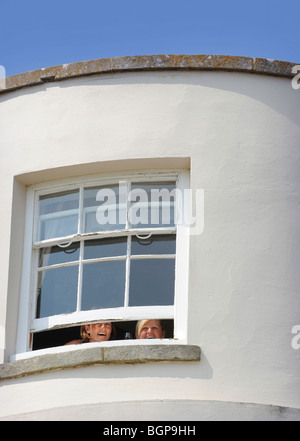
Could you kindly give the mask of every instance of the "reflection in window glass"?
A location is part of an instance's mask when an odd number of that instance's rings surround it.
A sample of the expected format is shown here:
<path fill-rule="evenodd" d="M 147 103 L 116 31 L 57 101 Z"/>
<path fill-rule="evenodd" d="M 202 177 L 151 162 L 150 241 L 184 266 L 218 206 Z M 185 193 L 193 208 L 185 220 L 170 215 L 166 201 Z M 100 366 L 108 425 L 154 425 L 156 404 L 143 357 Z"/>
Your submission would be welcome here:
<path fill-rule="evenodd" d="M 131 255 L 156 254 L 175 254 L 176 250 L 176 235 L 156 235 L 152 234 L 149 238 L 144 239 L 141 237 L 133 236 L 131 244 Z"/>
<path fill-rule="evenodd" d="M 77 189 L 76 191 L 64 192 L 40 197 L 39 202 L 39 230 L 38 239 L 43 240 L 71 235 L 77 233 L 78 223 L 79 197 L 79 192 Z"/>
<path fill-rule="evenodd" d="M 103 308 L 111 308 L 124 306 L 125 276 L 125 260 L 119 261 L 112 261 L 84 264 L 83 267 L 82 294 L 82 310 L 98 309 Z"/>
<path fill-rule="evenodd" d="M 120 238 L 98 239 L 85 242 L 84 251 L 84 259 L 90 259 L 107 257 L 120 256 L 125 256 L 127 251 L 127 237 L 122 237 Z"/>
<path fill-rule="evenodd" d="M 174 289 L 175 267 L 175 259 L 142 259 L 140 260 L 131 260 L 130 269 L 130 281 L 129 302 L 129 306 L 144 306 L 167 305 L 174 305 Z"/>
<path fill-rule="evenodd" d="M 36 317 L 39 318 L 60 314 L 64 314 L 73 312 L 76 310 L 77 296 L 78 270 L 78 265 L 63 267 L 39 272 L 38 277 L 38 293 L 37 312 Z"/>
<path fill-rule="evenodd" d="M 39 267 L 47 266 L 75 261 L 79 260 L 79 251 L 80 245 L 78 242 L 72 244 L 67 247 L 63 247 L 57 246 L 47 247 L 40 249 L 39 254 Z"/>

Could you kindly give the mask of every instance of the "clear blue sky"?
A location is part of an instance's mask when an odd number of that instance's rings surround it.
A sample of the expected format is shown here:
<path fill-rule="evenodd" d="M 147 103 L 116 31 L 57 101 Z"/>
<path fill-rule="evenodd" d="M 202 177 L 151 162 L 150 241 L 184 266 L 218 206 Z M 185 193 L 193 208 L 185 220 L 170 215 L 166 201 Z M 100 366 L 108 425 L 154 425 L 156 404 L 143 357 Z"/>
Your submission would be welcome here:
<path fill-rule="evenodd" d="M 0 0 L 0 65 L 4 66 L 7 76 L 48 66 L 100 58 L 130 55 L 175 54 L 209 54 L 249 56 L 284 60 L 300 64 L 300 0 L 294 0 L 147 0 L 52 0 L 48 1 L 36 0 Z"/>

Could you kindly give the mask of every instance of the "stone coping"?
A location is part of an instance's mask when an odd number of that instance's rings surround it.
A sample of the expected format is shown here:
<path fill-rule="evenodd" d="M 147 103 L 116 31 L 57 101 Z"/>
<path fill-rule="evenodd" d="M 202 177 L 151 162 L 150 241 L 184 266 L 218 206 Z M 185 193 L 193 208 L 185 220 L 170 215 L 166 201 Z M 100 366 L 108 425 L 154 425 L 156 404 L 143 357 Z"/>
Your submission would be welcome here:
<path fill-rule="evenodd" d="M 228 71 L 243 72 L 276 76 L 291 78 L 296 75 L 291 71 L 296 64 L 294 63 L 277 60 L 236 56 L 208 55 L 150 55 L 146 56 L 132 56 L 100 59 L 73 63 L 44 68 L 7 77 L 3 89 L 0 88 L 0 93 L 6 93 L 24 87 L 26 87 L 88 75 L 109 73 L 137 71 L 178 70 L 193 70 L 200 71 L 207 70 Z"/>
<path fill-rule="evenodd" d="M 35 356 L 15 361 L 5 363 L 0 366 L 0 381 L 3 380 L 21 377 L 56 370 L 97 365 L 122 364 L 136 364 L 160 362 L 200 362 L 200 347 L 195 345 L 167 344 L 156 344 L 154 345 L 125 345 L 102 347 L 80 347 L 73 350 Z"/>

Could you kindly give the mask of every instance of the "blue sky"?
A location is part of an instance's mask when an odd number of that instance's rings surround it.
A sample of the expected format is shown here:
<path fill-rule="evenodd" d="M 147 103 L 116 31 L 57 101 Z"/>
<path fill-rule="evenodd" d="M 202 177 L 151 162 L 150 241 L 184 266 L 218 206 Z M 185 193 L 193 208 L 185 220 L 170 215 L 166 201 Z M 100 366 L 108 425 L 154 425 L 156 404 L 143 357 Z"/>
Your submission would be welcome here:
<path fill-rule="evenodd" d="M 4 66 L 7 76 L 44 67 L 92 59 L 131 55 L 172 54 L 204 54 L 235 55 L 278 59 L 300 64 L 299 26 L 300 18 L 300 0 L 183 0 L 125 0 L 53 0 L 44 2 L 40 0 L 0 0 L 0 65 Z"/>

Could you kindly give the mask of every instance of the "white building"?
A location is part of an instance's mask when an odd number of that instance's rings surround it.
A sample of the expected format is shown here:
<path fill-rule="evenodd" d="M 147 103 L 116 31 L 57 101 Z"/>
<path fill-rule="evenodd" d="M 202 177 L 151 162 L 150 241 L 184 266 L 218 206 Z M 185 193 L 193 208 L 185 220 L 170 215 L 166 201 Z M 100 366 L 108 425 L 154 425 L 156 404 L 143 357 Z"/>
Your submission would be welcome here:
<path fill-rule="evenodd" d="M 47 68 L 7 78 L 0 95 L 1 200 L 0 381 L 0 420 L 145 420 L 190 421 L 235 419 L 250 420 L 300 420 L 300 302 L 299 298 L 300 202 L 300 90 L 292 86 L 293 64 L 280 61 L 220 56 L 177 56 L 173 55 L 105 59 Z M 99 320 L 114 321 L 118 331 L 117 340 L 100 343 L 64 346 L 82 324 Z M 123 340 L 125 331 L 133 333 L 136 320 L 144 318 L 165 319 L 167 334 L 164 340 Z M 150 198 L 139 205 L 128 197 L 132 189 L 152 190 L 177 189 L 177 213 L 173 207 L 173 198 L 165 199 L 163 205 Z M 104 188 L 116 195 L 117 213 L 99 194 Z M 115 214 L 117 222 L 101 223 L 102 216 Z M 128 214 L 133 206 L 139 222 L 130 222 Z M 170 219 L 161 219 L 163 209 L 172 214 Z M 188 200 L 192 213 L 187 219 Z M 153 218 L 141 218 L 151 211 Z"/>

